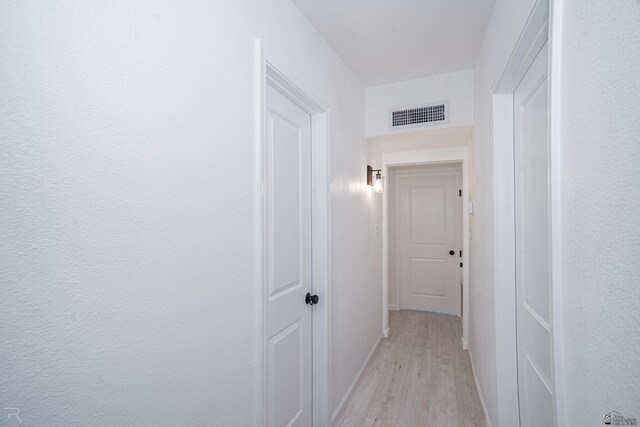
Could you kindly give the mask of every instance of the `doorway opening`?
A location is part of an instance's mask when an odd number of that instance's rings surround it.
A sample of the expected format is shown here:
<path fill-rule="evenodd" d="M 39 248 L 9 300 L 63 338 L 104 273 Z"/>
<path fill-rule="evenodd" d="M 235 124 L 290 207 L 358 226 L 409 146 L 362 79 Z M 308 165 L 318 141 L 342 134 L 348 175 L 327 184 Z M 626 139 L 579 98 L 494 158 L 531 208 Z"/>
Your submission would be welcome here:
<path fill-rule="evenodd" d="M 469 230 L 469 216 L 465 213 L 469 212 L 468 193 L 468 150 L 466 146 L 448 148 L 386 153 L 382 155 L 383 172 L 386 177 L 397 168 L 421 168 L 428 167 L 437 168 L 458 167 L 460 175 L 459 186 L 453 190 L 460 206 L 458 210 L 460 218 L 457 241 L 457 249 L 451 248 L 447 249 L 447 257 L 456 258 L 457 272 L 457 283 L 461 297 L 461 302 L 456 303 L 461 307 L 452 314 L 462 315 L 462 349 L 468 349 L 468 284 Z M 397 303 L 400 299 L 396 294 L 395 298 L 396 306 L 390 305 L 391 265 L 390 266 L 391 252 L 396 249 L 390 245 L 391 228 L 396 226 L 390 219 L 393 208 L 390 203 L 390 192 L 386 191 L 383 195 L 382 217 L 383 237 L 382 289 L 383 331 L 383 336 L 387 337 L 389 333 L 389 309 L 398 309 Z M 416 274 L 427 267 L 424 261 L 418 261 L 416 267 Z M 429 196 L 429 190 L 417 196 Z M 448 253 L 454 249 L 454 256 Z M 439 261 L 441 265 L 447 261 Z"/>

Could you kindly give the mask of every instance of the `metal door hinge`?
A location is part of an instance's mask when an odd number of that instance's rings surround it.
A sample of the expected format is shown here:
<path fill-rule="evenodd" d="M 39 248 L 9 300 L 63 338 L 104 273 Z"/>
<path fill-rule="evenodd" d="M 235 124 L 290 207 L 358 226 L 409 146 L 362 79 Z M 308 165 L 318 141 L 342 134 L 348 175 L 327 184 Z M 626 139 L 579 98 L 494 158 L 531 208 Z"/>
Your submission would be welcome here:
<path fill-rule="evenodd" d="M 460 250 L 459 253 L 459 257 L 462 257 L 462 250 Z"/>
<path fill-rule="evenodd" d="M 462 191 L 460 188 L 459 193 L 460 198 L 462 195 Z"/>

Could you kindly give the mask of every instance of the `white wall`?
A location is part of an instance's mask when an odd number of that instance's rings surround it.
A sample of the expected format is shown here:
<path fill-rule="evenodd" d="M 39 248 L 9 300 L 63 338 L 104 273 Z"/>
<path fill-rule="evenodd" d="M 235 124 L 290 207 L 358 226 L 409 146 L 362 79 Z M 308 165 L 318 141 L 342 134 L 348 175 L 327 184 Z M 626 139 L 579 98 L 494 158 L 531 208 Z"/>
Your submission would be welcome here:
<path fill-rule="evenodd" d="M 262 38 L 269 49 L 291 65 L 331 107 L 332 297 L 332 405 L 341 399 L 380 332 L 379 292 L 374 292 L 369 257 L 371 196 L 364 190 L 366 147 L 364 140 L 364 87 L 288 0 L 239 0 L 231 2 L 82 2 L 70 3 L 2 2 L 0 18 L 0 113 L 2 117 L 0 167 L 0 265 L 1 269 L 0 334 L 2 338 L 0 404 L 19 407 L 24 424 L 137 425 L 257 425 L 258 309 L 256 263 L 256 218 L 255 39 Z"/>
<path fill-rule="evenodd" d="M 604 414 L 613 411 L 640 419 L 640 237 L 640 78 L 640 3 L 633 1 L 562 0 L 556 2 L 554 49 L 558 49 L 554 71 L 557 134 L 553 136 L 559 145 L 561 244 L 559 304 L 561 317 L 557 323 L 560 362 L 558 367 L 561 405 L 559 425 L 599 425 Z"/>
<path fill-rule="evenodd" d="M 497 0 L 476 61 L 474 106 L 475 118 L 471 150 L 471 199 L 474 207 L 474 215 L 470 215 L 471 231 L 469 296 L 469 348 L 479 385 L 479 390 L 493 427 L 498 427 L 498 411 L 496 369 L 495 291 L 493 245 L 494 228 L 493 219 L 493 178 L 492 174 L 493 162 L 492 121 L 491 114 L 492 108 L 490 95 L 493 84 L 506 63 L 531 10 L 536 0 L 524 0 L 516 2 L 511 0 Z"/>
<path fill-rule="evenodd" d="M 473 84 L 474 74 L 473 69 L 459 72 L 450 73 L 374 87 L 366 88 L 366 137 L 416 131 L 416 128 L 399 129 L 390 129 L 389 124 L 390 111 L 395 108 L 410 107 L 444 101 L 449 101 L 449 119 L 447 124 L 431 126 L 427 129 L 437 129 L 473 125 Z"/>

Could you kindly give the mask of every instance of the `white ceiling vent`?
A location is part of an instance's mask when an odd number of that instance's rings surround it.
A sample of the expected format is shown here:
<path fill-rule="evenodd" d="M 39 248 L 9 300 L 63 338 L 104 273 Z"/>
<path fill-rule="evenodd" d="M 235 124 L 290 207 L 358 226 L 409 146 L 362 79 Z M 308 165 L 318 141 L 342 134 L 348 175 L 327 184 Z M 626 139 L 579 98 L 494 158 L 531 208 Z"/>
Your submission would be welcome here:
<path fill-rule="evenodd" d="M 443 124 L 448 122 L 448 103 L 446 102 L 441 103 L 426 105 L 410 108 L 405 108 L 391 111 L 391 128 L 411 127 Z"/>

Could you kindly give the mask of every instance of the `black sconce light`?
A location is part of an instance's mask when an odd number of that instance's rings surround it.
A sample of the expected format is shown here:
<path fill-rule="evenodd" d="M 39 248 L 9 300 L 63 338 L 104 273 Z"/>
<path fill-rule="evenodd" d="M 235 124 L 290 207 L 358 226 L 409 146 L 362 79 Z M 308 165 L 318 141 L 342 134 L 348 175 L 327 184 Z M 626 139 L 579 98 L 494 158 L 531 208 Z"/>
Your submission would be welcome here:
<path fill-rule="evenodd" d="M 374 192 L 379 193 L 383 193 L 384 183 L 384 177 L 381 176 L 381 169 L 374 169 L 369 165 L 367 165 L 367 185 L 372 187 Z M 375 179 L 373 174 L 375 171 Z"/>

